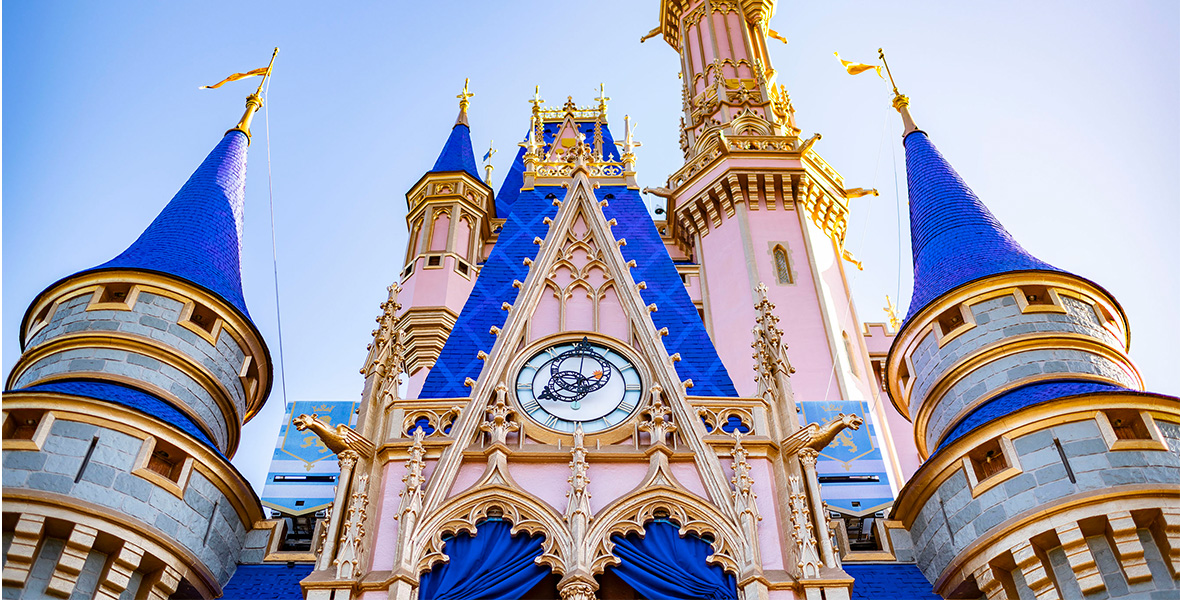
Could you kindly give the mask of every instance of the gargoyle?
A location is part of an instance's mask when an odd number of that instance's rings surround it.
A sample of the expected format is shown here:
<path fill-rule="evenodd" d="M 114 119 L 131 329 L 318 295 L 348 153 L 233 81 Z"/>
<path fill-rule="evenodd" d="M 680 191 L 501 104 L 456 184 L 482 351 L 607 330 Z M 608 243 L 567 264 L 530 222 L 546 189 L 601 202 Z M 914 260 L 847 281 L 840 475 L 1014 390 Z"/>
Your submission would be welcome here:
<path fill-rule="evenodd" d="M 333 429 L 314 413 L 310 415 L 302 414 L 294 418 L 292 422 L 298 430 L 303 431 L 309 429 L 318 436 L 329 450 L 338 455 L 345 451 L 351 450 L 363 457 L 371 457 L 375 452 L 375 445 L 345 424 L 339 424 Z"/>
<path fill-rule="evenodd" d="M 848 415 L 840 413 L 838 418 L 823 426 L 816 423 L 810 423 L 794 433 L 785 440 L 783 446 L 783 453 L 787 455 L 793 455 L 806 447 L 820 452 L 827 446 L 846 428 L 857 430 L 863 423 L 863 419 L 856 414 Z"/>
<path fill-rule="evenodd" d="M 671 198 L 675 192 L 666 188 L 660 187 L 646 187 L 641 191 L 646 194 L 648 193 L 664 198 Z"/>

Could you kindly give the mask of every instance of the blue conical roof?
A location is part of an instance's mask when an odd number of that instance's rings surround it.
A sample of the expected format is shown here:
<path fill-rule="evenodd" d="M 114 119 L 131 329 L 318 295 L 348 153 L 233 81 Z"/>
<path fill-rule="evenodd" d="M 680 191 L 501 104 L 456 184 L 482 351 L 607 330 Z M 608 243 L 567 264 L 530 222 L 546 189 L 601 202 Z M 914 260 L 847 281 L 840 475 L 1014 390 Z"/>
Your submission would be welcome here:
<path fill-rule="evenodd" d="M 217 295 L 248 317 L 242 290 L 240 263 L 248 137 L 239 130 L 230 130 L 157 217 L 128 249 L 113 259 L 92 269 L 127 269 L 159 272 L 174 276 L 200 286 Z"/>
<path fill-rule="evenodd" d="M 905 143 L 914 272 L 914 287 L 907 320 L 942 295 L 963 284 L 1000 273 L 1030 270 L 1061 271 L 1026 252 L 1003 227 L 939 152 L 925 133 L 919 130 L 906 135 Z"/>
<path fill-rule="evenodd" d="M 473 152 L 469 126 L 462 122 L 458 122 L 453 128 L 436 162 L 430 172 L 441 172 L 464 171 L 481 181 Z"/>

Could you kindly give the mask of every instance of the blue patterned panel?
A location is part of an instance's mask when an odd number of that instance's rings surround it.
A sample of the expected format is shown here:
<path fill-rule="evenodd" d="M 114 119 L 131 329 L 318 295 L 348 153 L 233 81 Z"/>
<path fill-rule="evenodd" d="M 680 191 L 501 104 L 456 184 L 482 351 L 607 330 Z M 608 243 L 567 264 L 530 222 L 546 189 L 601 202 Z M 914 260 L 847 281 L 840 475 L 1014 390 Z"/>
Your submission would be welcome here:
<path fill-rule="evenodd" d="M 650 216 L 638 190 L 631 190 L 623 186 L 604 186 L 595 190 L 596 197 L 609 203 L 603 210 L 606 220 L 614 218 L 619 224 L 611 229 L 616 239 L 626 238 L 626 245 L 620 249 L 625 260 L 635 260 L 637 266 L 630 271 L 635 282 L 645 281 L 648 288 L 639 292 L 645 303 L 657 305 L 657 311 L 650 314 L 656 329 L 667 327 L 670 334 L 662 339 L 669 354 L 681 354 L 681 361 L 674 364 L 680 379 L 692 379 L 695 386 L 688 391 L 689 395 L 737 397 L 737 392 L 708 335 L 684 284 Z"/>
<path fill-rule="evenodd" d="M 317 435 L 310 428 L 300 432 L 292 423 L 292 419 L 302 414 L 310 415 L 315 414 L 331 428 L 335 429 L 338 424 L 351 424 L 356 402 L 346 401 L 294 401 L 288 408 L 289 413 L 280 436 L 279 449 L 288 455 L 309 464 L 334 456 Z"/>
<path fill-rule="evenodd" d="M 937 298 L 961 285 L 999 273 L 1029 270 L 1060 271 L 1054 267 L 1032 256 L 1017 243 L 960 177 L 923 132 L 914 132 L 905 138 L 906 159 L 914 269 L 914 287 L 907 320 Z"/>
<path fill-rule="evenodd" d="M 851 596 L 852 600 L 942 600 L 940 596 L 934 593 L 931 585 L 915 564 L 886 563 L 884 564 L 844 564 L 843 569 L 855 579 Z"/>
<path fill-rule="evenodd" d="M 490 351 L 497 337 L 490 332 L 492 326 L 502 327 L 508 314 L 500 308 L 503 302 L 514 304 L 519 290 L 511 285 L 514 280 L 525 281 L 529 270 L 523 263 L 524 258 L 535 259 L 540 247 L 532 242 L 537 237 L 545 238 L 550 227 L 542 221 L 545 217 L 553 218 L 558 210 L 552 200 L 565 198 L 566 188 L 555 186 L 541 186 L 520 194 L 512 208 L 495 245 L 480 273 L 455 325 L 448 338 L 437 361 L 424 382 L 420 398 L 456 398 L 468 396 L 470 389 L 464 385 L 466 378 L 477 379 L 484 363 L 476 357 L 479 351 Z"/>
<path fill-rule="evenodd" d="M 12 391 L 21 392 L 52 392 L 89 398 L 108 402 L 136 410 L 175 426 L 215 451 L 219 456 L 224 456 L 216 446 L 205 434 L 187 415 L 161 399 L 140 390 L 113 383 L 85 380 L 59 381 L 32 386 Z"/>
<path fill-rule="evenodd" d="M 299 582 L 312 573 L 314 563 L 290 563 L 277 565 L 239 565 L 235 573 L 223 589 L 221 600 L 303 600 L 303 593 Z"/>
<path fill-rule="evenodd" d="M 171 275 L 195 284 L 217 295 L 248 317 L 242 290 L 240 264 L 244 203 L 244 192 L 248 140 L 241 131 L 229 131 L 158 216 L 128 249 L 114 259 L 87 271 L 109 269 L 131 269 L 157 272 Z"/>

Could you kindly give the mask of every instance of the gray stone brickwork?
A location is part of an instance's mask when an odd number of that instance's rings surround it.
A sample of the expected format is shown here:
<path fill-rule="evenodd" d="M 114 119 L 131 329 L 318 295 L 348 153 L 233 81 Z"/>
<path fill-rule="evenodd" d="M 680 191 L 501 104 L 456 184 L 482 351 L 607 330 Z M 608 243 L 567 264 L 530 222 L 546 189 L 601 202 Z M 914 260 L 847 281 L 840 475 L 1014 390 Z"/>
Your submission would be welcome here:
<path fill-rule="evenodd" d="M 1056 332 L 1086 335 L 1112 348 L 1120 348 L 1123 343 L 1102 326 L 1093 306 L 1072 298 L 1061 297 L 1066 313 L 1046 312 L 1021 313 L 1014 296 L 1006 295 L 975 304 L 970 309 L 977 325 L 952 339 L 940 348 L 935 333 L 929 333 L 920 341 L 910 357 L 913 367 L 914 386 L 910 398 L 911 417 L 916 418 L 929 393 L 956 363 L 979 349 L 1013 336 L 1037 332 Z M 1047 373 L 1059 373 L 1066 377 L 1071 373 L 1092 374 L 1110 378 L 1133 388 L 1136 383 L 1124 369 L 1107 359 L 1091 353 L 1077 350 L 1046 350 L 1022 352 L 988 364 L 972 372 L 947 392 L 932 416 L 930 430 L 924 434 L 931 446 L 964 415 L 964 408 L 992 391 L 1024 379 Z"/>
<path fill-rule="evenodd" d="M 30 338 L 28 350 L 62 335 L 80 332 L 119 332 L 152 339 L 172 348 L 205 367 L 228 392 L 241 419 L 246 410 L 246 394 L 238 375 L 246 355 L 231 335 L 222 332 L 215 346 L 178 323 L 184 305 L 177 300 L 141 291 L 132 310 L 85 310 L 92 295 L 86 295 L 65 301 L 58 307 L 49 324 Z M 73 349 L 51 355 L 37 362 L 22 374 L 15 387 L 26 387 L 51 376 L 66 373 L 109 373 L 147 382 L 170 392 L 194 410 L 213 433 L 217 444 L 225 450 L 228 429 L 237 429 L 242 423 L 227 423 L 208 390 L 175 368 L 150 357 L 125 350 L 96 349 Z"/>
<path fill-rule="evenodd" d="M 1175 483 L 1180 480 L 1180 454 L 1167 451 L 1121 450 L 1109 451 L 1094 419 L 1059 425 L 1016 438 L 1013 443 L 1023 472 L 973 498 L 965 474 L 961 468 L 943 482 L 920 510 L 909 530 L 921 569 L 932 582 L 958 553 L 1008 519 L 1074 494 L 1131 484 Z M 1076 481 L 1072 481 L 1053 440 L 1055 436 L 1060 442 Z"/>
<path fill-rule="evenodd" d="M 246 529 L 228 498 L 210 481 L 195 469 L 191 473 L 182 499 L 150 481 L 131 473 L 135 459 L 143 442 L 136 437 L 90 424 L 57 419 L 41 451 L 22 451 L 4 450 L 3 455 L 3 481 L 5 488 L 22 488 L 54 493 L 103 506 L 139 520 L 146 526 L 159 531 L 196 555 L 224 585 L 232 574 L 246 537 Z M 94 437 L 98 439 L 90 461 L 79 474 L 86 451 Z M 231 469 L 227 463 L 214 468 Z"/>

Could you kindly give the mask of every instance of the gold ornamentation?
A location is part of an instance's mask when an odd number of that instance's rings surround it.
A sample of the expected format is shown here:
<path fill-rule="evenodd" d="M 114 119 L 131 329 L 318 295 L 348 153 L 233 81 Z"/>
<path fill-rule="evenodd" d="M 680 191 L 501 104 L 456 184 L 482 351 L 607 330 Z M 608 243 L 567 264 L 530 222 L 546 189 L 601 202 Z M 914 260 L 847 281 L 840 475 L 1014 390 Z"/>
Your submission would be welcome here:
<path fill-rule="evenodd" d="M 368 502 L 368 474 L 361 474 L 355 480 L 352 493 L 343 524 L 337 556 L 333 563 L 336 567 L 336 579 L 355 579 L 359 574 L 359 568 L 365 533 L 366 510 Z"/>
<path fill-rule="evenodd" d="M 798 551 L 799 560 L 797 567 L 802 578 L 818 578 L 823 565 L 818 554 L 815 538 L 813 534 L 813 527 L 807 500 L 807 495 L 803 490 L 799 476 L 788 476 L 789 494 L 789 501 L 791 512 L 792 536 L 795 541 Z"/>
<path fill-rule="evenodd" d="M 505 444 L 508 432 L 514 432 L 520 430 L 520 425 L 515 419 L 515 413 L 510 407 L 507 401 L 507 386 L 502 382 L 497 385 L 494 404 L 488 408 L 487 413 L 489 420 L 481 423 L 480 429 L 490 434 L 492 444 Z"/>
<path fill-rule="evenodd" d="M 559 591 L 561 600 L 596 600 L 595 591 L 597 586 L 591 581 L 576 580 L 562 586 Z"/>
<path fill-rule="evenodd" d="M 755 306 L 758 315 L 755 320 L 753 348 L 754 368 L 759 390 L 759 395 L 773 402 L 785 402 L 790 399 L 789 406 L 794 406 L 793 395 L 789 378 L 795 371 L 787 357 L 786 344 L 782 342 L 782 332 L 777 326 L 779 319 L 773 312 L 776 306 L 769 301 L 767 285 L 760 282 L 757 288 L 759 299 Z M 795 419 L 791 417 L 790 422 L 794 423 Z"/>
<path fill-rule="evenodd" d="M 650 445 L 666 445 L 666 437 L 668 433 L 676 432 L 677 428 L 670 418 L 671 410 L 662 401 L 662 387 L 656 384 L 650 388 L 651 400 L 650 406 L 640 413 L 641 420 L 638 426 L 641 431 L 649 432 Z"/>
<path fill-rule="evenodd" d="M 310 415 L 302 414 L 294 418 L 292 422 L 299 431 L 310 429 L 322 440 L 327 448 L 343 460 L 343 454 L 352 451 L 363 457 L 371 457 L 375 452 L 375 445 L 344 423 L 338 424 L 333 430 L 314 413 Z"/>
<path fill-rule="evenodd" d="M 837 418 L 822 426 L 816 423 L 811 423 L 793 433 L 783 442 L 781 451 L 786 455 L 798 453 L 802 459 L 804 455 L 804 450 L 810 450 L 817 453 L 822 450 L 828 445 L 846 428 L 857 430 L 863 423 L 863 419 L 856 414 L 847 415 L 839 413 Z"/>

